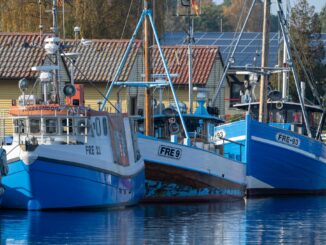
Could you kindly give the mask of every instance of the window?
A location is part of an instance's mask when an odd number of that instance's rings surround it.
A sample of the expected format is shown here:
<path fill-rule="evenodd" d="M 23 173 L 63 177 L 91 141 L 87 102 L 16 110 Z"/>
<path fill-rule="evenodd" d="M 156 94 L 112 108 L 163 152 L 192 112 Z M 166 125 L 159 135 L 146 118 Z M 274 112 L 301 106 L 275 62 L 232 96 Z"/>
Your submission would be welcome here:
<path fill-rule="evenodd" d="M 108 131 L 107 126 L 107 120 L 105 116 L 102 121 L 103 125 L 103 130 L 104 136 L 107 136 Z"/>
<path fill-rule="evenodd" d="M 67 118 L 63 119 L 61 119 L 61 133 L 63 134 L 67 134 L 68 129 L 69 130 L 69 134 L 73 132 L 72 124 L 72 120 L 70 117 L 67 121 Z M 68 124 L 67 126 L 67 122 L 68 120 Z"/>
<path fill-rule="evenodd" d="M 26 133 L 26 120 L 24 119 L 16 119 L 15 121 L 14 119 L 14 124 L 15 130 L 14 128 L 15 133 L 22 133 L 22 134 Z"/>
<path fill-rule="evenodd" d="M 100 120 L 101 119 L 97 118 L 95 120 L 95 128 L 97 136 L 100 136 L 101 134 L 101 129 Z"/>
<path fill-rule="evenodd" d="M 30 119 L 30 133 L 35 134 L 40 133 L 40 119 Z"/>
<path fill-rule="evenodd" d="M 56 134 L 57 132 L 57 120 L 55 119 L 47 119 L 45 120 L 46 128 L 46 133 L 49 134 Z"/>
<path fill-rule="evenodd" d="M 136 115 L 137 103 L 137 97 L 130 97 L 130 115 Z"/>
<path fill-rule="evenodd" d="M 85 135 L 86 125 L 86 119 L 82 119 L 78 121 L 77 126 L 77 133 L 80 135 Z"/>
<path fill-rule="evenodd" d="M 231 82 L 230 93 L 230 107 L 231 107 L 235 104 L 240 102 L 241 101 L 240 98 L 241 98 L 240 96 L 240 92 L 242 89 L 243 84 L 238 82 Z"/>

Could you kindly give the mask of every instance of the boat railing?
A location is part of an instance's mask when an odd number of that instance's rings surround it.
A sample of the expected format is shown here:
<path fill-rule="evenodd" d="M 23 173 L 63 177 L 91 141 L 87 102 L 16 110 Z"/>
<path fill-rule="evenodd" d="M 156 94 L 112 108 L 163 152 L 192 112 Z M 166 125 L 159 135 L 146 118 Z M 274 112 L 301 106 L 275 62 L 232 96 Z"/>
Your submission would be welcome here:
<path fill-rule="evenodd" d="M 0 144 L 6 144 L 6 138 L 7 136 L 12 134 L 12 132 L 11 127 L 8 127 L 9 124 L 10 126 L 11 120 L 9 117 L 9 110 L 7 109 L 1 109 L 0 112 Z"/>
<path fill-rule="evenodd" d="M 233 158 L 231 159 L 235 158 L 235 160 L 243 161 L 242 156 L 242 150 L 245 145 L 239 142 L 234 141 L 223 137 L 219 137 L 220 140 L 222 140 L 222 145 L 224 148 L 225 142 L 226 142 L 240 146 L 239 147 L 239 155 L 238 155 L 240 159 L 236 159 L 236 158 L 233 153 L 229 152 L 224 152 L 224 156 L 227 156 L 229 158 Z"/>
<path fill-rule="evenodd" d="M 89 136 L 92 136 L 92 129 L 87 115 L 77 114 L 57 115 L 59 114 L 48 115 L 41 110 L 40 115 L 35 115 L 29 116 L 23 115 L 19 116 L 19 115 L 12 116 L 8 115 L 11 119 L 12 127 L 12 135 L 17 136 L 19 144 L 25 144 L 32 139 L 39 144 L 86 144 L 89 140 Z"/>

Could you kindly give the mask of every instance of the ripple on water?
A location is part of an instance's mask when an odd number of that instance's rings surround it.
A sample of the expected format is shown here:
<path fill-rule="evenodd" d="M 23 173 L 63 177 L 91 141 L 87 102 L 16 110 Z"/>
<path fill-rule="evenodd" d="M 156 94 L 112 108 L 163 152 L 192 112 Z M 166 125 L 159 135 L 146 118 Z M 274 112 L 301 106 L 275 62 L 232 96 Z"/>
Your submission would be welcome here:
<path fill-rule="evenodd" d="M 326 197 L 322 196 L 318 197 L 269 198 L 251 199 L 245 201 L 190 204 L 142 205 L 120 210 L 103 210 L 40 212 L 9 211 L 1 210 L 0 215 L 0 234 L 1 244 L 273 244 L 277 243 L 296 244 L 326 244 Z"/>

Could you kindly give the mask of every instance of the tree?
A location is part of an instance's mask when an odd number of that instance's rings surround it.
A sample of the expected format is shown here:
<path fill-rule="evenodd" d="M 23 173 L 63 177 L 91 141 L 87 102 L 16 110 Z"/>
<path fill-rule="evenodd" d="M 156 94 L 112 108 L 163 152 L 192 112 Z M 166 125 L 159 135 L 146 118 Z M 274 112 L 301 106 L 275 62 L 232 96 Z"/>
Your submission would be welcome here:
<path fill-rule="evenodd" d="M 240 31 L 240 30 L 244 23 L 244 21 L 249 11 L 249 9 L 251 5 L 251 1 L 249 1 L 250 3 L 249 5 L 248 2 L 244 0 L 232 0 L 231 5 L 229 1 L 225 1 L 226 5 L 223 4 L 223 14 L 228 22 L 232 29 L 231 31 Z M 263 9 L 263 4 L 261 0 L 257 0 L 255 5 L 250 18 L 248 21 L 245 31 L 254 32 L 260 32 L 262 31 Z"/>
<path fill-rule="evenodd" d="M 290 26 L 290 34 L 292 41 L 292 50 L 294 44 L 298 51 L 299 57 L 302 61 L 304 66 L 310 75 L 310 79 L 315 82 L 317 86 L 322 86 L 323 81 L 325 78 L 320 69 L 323 66 L 322 61 L 325 55 L 323 44 L 321 40 L 321 24 L 317 12 L 316 14 L 314 6 L 310 6 L 307 0 L 299 0 L 297 4 L 292 9 L 291 13 Z M 294 57 L 294 61 L 297 68 L 298 67 L 300 79 L 303 81 L 307 80 L 302 69 L 301 69 L 299 65 L 298 58 Z"/>
<path fill-rule="evenodd" d="M 326 3 L 325 5 L 322 9 L 320 13 L 320 19 L 322 27 L 322 32 L 325 33 L 326 33 Z"/>
<path fill-rule="evenodd" d="M 221 6 L 213 4 L 211 4 L 202 7 L 202 12 L 200 16 L 200 17 L 195 19 L 195 30 L 197 31 L 210 32 L 218 32 L 222 29 L 223 31 L 227 31 L 231 29 L 227 22 L 225 17 L 223 15 L 223 10 Z"/>
<path fill-rule="evenodd" d="M 141 0 L 136 0 L 132 1 L 128 0 L 65 0 L 65 29 L 66 37 L 73 38 L 75 34 L 73 30 L 75 26 L 80 26 L 82 36 L 86 38 L 120 38 L 123 33 L 123 38 L 129 38 L 132 34 L 141 12 L 143 5 Z M 0 30 L 6 32 L 35 32 L 39 31 L 40 18 L 39 11 L 41 7 L 43 31 L 48 33 L 52 24 L 52 18 L 51 14 L 45 11 L 51 9 L 52 4 L 52 0 L 41 0 L 41 5 L 39 5 L 37 0 L 0 0 Z M 163 31 L 163 24 L 165 5 L 165 1 L 160 1 L 156 0 L 155 10 L 156 22 L 159 32 Z M 58 21 L 59 33 L 62 37 L 62 17 L 61 8 L 59 8 Z"/>

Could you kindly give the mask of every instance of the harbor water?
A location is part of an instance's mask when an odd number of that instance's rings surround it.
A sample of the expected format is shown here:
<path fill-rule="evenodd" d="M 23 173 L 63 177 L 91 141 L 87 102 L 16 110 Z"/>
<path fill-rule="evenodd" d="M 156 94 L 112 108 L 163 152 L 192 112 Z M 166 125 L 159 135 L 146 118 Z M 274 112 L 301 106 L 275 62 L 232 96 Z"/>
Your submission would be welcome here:
<path fill-rule="evenodd" d="M 211 203 L 140 205 L 124 209 L 110 210 L 82 210 L 48 211 L 41 212 L 0 210 L 0 238 L 1 244 L 326 244 L 326 196 L 317 197 L 294 197 L 249 199 L 244 201 Z"/>

